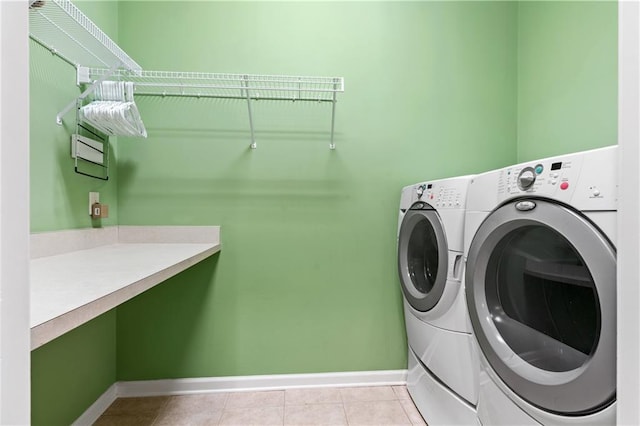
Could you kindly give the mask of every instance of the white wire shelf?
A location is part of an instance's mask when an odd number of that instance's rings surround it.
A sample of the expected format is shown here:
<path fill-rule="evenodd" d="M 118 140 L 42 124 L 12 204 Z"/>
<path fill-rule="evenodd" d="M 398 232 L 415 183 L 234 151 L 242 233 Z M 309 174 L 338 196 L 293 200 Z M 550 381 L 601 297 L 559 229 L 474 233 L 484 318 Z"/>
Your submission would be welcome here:
<path fill-rule="evenodd" d="M 77 67 L 81 65 L 87 67 L 105 67 L 110 68 L 116 66 L 132 70 L 140 70 L 141 66 L 130 57 L 96 25 L 74 5 L 68 0 L 29 0 L 29 26 L 30 36 L 33 40 L 72 65 Z"/>
<path fill-rule="evenodd" d="M 78 85 L 87 84 L 85 90 L 57 114 L 56 120 L 61 126 L 63 117 L 73 109 L 79 111 L 83 103 L 103 81 L 121 81 L 134 82 L 135 96 L 150 96 L 240 99 L 246 101 L 251 135 L 251 148 L 257 148 L 253 123 L 252 102 L 258 100 L 328 102 L 332 104 L 330 136 L 330 148 L 334 149 L 335 112 L 338 93 L 344 92 L 344 79 L 340 77 L 322 77 L 186 72 L 145 71 L 69 0 L 29 0 L 30 38 L 76 68 Z"/>
<path fill-rule="evenodd" d="M 118 80 L 135 83 L 135 96 L 169 96 L 182 97 L 239 99 L 247 102 L 248 113 L 252 150 L 257 147 L 253 122 L 252 101 L 261 100 L 290 101 L 327 102 L 332 103 L 330 139 L 329 149 L 335 149 L 334 136 L 337 94 L 344 91 L 344 79 L 340 77 L 322 77 L 234 74 L 186 72 L 152 71 L 143 70 L 131 71 L 114 69 L 78 67 L 78 83 L 94 84 L 107 80 Z"/>
<path fill-rule="evenodd" d="M 340 77 L 322 77 L 234 74 L 186 72 L 151 71 L 138 71 L 116 70 L 112 73 L 106 68 L 79 68 L 78 73 L 78 82 L 83 83 L 91 83 L 106 76 L 108 80 L 119 80 L 135 82 L 135 95 L 227 98 L 232 99 L 307 101 L 322 102 L 336 102 L 336 94 L 344 91 L 344 79 Z"/>

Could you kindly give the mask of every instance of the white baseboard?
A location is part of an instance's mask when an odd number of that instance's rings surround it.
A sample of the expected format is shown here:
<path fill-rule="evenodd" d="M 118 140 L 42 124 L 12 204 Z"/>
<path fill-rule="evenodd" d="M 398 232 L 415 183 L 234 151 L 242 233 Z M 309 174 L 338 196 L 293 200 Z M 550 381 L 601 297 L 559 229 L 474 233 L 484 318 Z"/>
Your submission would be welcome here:
<path fill-rule="evenodd" d="M 345 372 L 331 373 L 295 374 L 240 376 L 174 379 L 141 381 L 128 381 L 115 383 L 74 422 L 73 426 L 92 425 L 106 409 L 119 397 L 138 397 L 203 393 L 293 389 L 295 388 L 332 387 L 387 386 L 394 385 L 406 385 L 407 370 L 386 370 L 380 371 Z"/>
<path fill-rule="evenodd" d="M 118 396 L 117 390 L 118 384 L 114 383 L 77 419 L 72 424 L 72 426 L 80 426 L 91 425 L 96 422 L 102 413 L 115 401 Z"/>
<path fill-rule="evenodd" d="M 118 382 L 118 397 L 124 397 L 174 395 L 194 393 L 229 392 L 256 390 L 273 390 L 294 388 L 323 387 L 402 385 L 406 384 L 407 370 L 388 370 L 384 371 L 345 372 L 333 373 L 293 374 L 197 378 Z"/>

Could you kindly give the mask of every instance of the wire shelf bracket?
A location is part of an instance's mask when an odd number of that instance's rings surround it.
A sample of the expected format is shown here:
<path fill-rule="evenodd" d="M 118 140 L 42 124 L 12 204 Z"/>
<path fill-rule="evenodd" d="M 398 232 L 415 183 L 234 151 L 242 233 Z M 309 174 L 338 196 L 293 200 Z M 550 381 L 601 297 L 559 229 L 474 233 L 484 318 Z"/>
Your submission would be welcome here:
<path fill-rule="evenodd" d="M 245 76 L 245 87 L 246 85 L 245 93 L 247 102 L 248 110 L 248 115 L 250 127 L 251 140 L 250 149 L 257 149 L 257 144 L 255 140 L 255 136 L 253 122 L 253 117 L 251 103 L 251 99 L 249 91 L 249 85 L 248 76 Z"/>
<path fill-rule="evenodd" d="M 62 117 L 74 108 L 79 108 L 79 104 L 88 96 L 93 93 L 96 89 L 101 83 L 109 78 L 115 71 L 120 64 L 115 64 L 111 69 L 97 80 L 93 82 L 88 88 L 83 91 L 80 96 L 70 103 L 62 110 L 57 114 L 56 118 L 56 122 L 59 126 L 63 124 Z"/>

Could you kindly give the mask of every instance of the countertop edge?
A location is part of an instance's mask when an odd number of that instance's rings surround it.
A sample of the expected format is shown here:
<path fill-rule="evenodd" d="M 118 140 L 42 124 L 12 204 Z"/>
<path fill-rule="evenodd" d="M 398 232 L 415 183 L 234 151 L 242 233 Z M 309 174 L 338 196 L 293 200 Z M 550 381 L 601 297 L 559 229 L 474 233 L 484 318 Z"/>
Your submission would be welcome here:
<path fill-rule="evenodd" d="M 174 264 L 170 264 L 163 268 L 158 270 L 143 278 L 129 284 L 114 291 L 56 317 L 31 327 L 31 350 L 37 349 L 43 345 L 91 320 L 159 284 L 201 261 L 221 251 L 221 244 L 218 240 L 207 248 Z"/>

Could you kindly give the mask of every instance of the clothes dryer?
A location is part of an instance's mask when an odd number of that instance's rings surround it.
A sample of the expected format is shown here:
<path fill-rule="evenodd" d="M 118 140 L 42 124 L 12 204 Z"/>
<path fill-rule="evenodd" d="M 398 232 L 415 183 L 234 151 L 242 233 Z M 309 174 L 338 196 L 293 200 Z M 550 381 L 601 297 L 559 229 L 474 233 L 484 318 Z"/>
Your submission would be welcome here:
<path fill-rule="evenodd" d="M 481 375 L 477 410 L 481 423 L 495 425 L 517 425 L 615 424 L 616 374 L 616 278 L 617 146 L 528 162 L 479 175 L 470 183 L 465 224 L 466 294 L 470 318 L 481 355 Z"/>
<path fill-rule="evenodd" d="M 467 312 L 463 281 L 463 237 L 466 194 L 471 176 L 453 178 L 420 183 L 403 188 L 401 197 L 398 232 L 398 267 L 404 299 L 404 308 L 409 350 L 408 388 L 418 408 L 430 424 L 475 424 L 476 416 L 475 408 L 478 392 L 479 361 Z"/>

